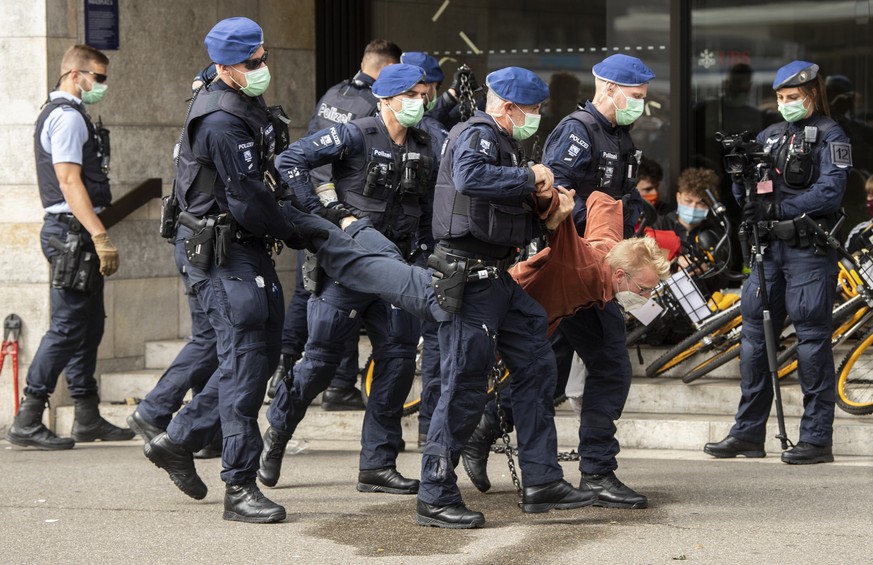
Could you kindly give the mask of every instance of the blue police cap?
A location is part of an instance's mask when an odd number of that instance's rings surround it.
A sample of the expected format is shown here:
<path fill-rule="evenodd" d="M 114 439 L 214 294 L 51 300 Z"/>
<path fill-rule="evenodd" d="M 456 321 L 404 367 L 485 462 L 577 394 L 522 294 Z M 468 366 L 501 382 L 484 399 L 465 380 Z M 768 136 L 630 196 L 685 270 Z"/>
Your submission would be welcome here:
<path fill-rule="evenodd" d="M 819 66 L 809 62 L 796 60 L 780 68 L 777 72 L 773 84 L 773 89 L 776 90 L 787 87 L 796 87 L 806 83 L 816 78 L 818 74 Z"/>
<path fill-rule="evenodd" d="M 539 104 L 549 97 L 549 89 L 547 85 L 541 78 L 531 71 L 520 67 L 507 67 L 492 72 L 486 76 L 486 85 L 500 98 L 517 104 L 527 106 Z"/>
<path fill-rule="evenodd" d="M 263 43 L 263 31 L 259 25 L 250 19 L 243 17 L 233 17 L 218 22 L 207 35 L 204 42 L 211 60 L 215 63 L 226 65 L 238 64 L 250 58 Z"/>
<path fill-rule="evenodd" d="M 408 91 L 417 84 L 425 81 L 425 71 L 420 67 L 414 65 L 401 63 L 386 66 L 380 72 L 372 87 L 372 93 L 378 98 L 384 98 L 398 95 Z"/>
<path fill-rule="evenodd" d="M 433 57 L 422 52 L 406 52 L 401 55 L 400 62 L 406 64 L 417 66 L 421 68 L 425 71 L 425 80 L 429 83 L 441 83 L 444 79 L 444 74 L 439 65 L 439 62 Z"/>
<path fill-rule="evenodd" d="M 615 54 L 606 58 L 599 63 L 593 66 L 592 74 L 597 78 L 622 86 L 640 86 L 649 82 L 656 77 L 654 73 L 638 58 L 622 54 Z"/>

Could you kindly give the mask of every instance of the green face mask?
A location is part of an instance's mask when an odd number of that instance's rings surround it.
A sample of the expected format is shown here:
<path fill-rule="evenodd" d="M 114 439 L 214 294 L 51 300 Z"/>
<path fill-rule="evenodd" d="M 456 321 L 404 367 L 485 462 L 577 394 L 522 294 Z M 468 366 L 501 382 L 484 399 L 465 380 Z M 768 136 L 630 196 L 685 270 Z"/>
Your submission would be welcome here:
<path fill-rule="evenodd" d="M 244 88 L 235 80 L 231 73 L 231 79 L 239 86 L 242 93 L 250 97 L 255 97 L 264 93 L 270 84 L 271 77 L 268 66 L 262 66 L 262 67 L 242 74 L 246 77 L 247 84 Z M 239 72 L 235 69 L 232 70 Z"/>
<path fill-rule="evenodd" d="M 620 87 L 617 87 L 620 92 L 626 97 L 626 105 L 624 109 L 621 109 L 616 106 L 613 98 L 613 102 L 616 112 L 616 123 L 621 126 L 626 126 L 631 124 L 639 118 L 643 113 L 645 104 L 643 99 L 632 98 L 627 96 Z"/>
<path fill-rule="evenodd" d="M 428 102 L 425 111 L 429 111 L 433 109 L 436 105 L 437 101 L 437 97 L 435 92 L 434 95 Z"/>
<path fill-rule="evenodd" d="M 91 84 L 91 90 L 86 91 L 80 87 L 81 97 L 82 101 L 86 104 L 95 104 L 101 101 L 104 97 L 109 87 L 105 84 L 97 83 L 96 81 Z"/>
<path fill-rule="evenodd" d="M 512 135 L 514 139 L 521 141 L 529 138 L 537 132 L 541 119 L 541 115 L 537 114 L 527 114 L 516 105 L 515 105 L 525 116 L 524 124 L 521 126 L 517 126 L 510 116 L 510 120 L 513 124 L 513 128 Z"/>
<path fill-rule="evenodd" d="M 419 98 L 405 98 L 401 98 L 402 106 L 400 111 L 396 111 L 391 109 L 399 123 L 404 127 L 412 127 L 418 124 L 424 115 L 424 101 Z"/>
<path fill-rule="evenodd" d="M 783 104 L 781 103 L 778 104 L 778 109 L 780 113 L 787 122 L 795 122 L 804 118 L 807 114 L 807 109 L 804 105 L 805 99 L 801 99 L 793 102 Z"/>

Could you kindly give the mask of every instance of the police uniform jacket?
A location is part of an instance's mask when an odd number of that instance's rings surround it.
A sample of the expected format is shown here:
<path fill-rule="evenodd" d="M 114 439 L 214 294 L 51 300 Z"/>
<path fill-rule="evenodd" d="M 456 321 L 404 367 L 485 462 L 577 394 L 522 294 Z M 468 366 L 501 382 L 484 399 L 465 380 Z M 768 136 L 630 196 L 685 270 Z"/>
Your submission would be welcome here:
<path fill-rule="evenodd" d="M 334 126 L 298 140 L 278 157 L 277 164 L 282 180 L 291 188 L 303 206 L 313 212 L 323 207 L 315 193 L 309 174 L 312 169 L 330 163 L 338 198 L 355 217 L 371 219 L 375 228 L 396 243 L 410 241 L 414 236 L 434 183 L 433 153 L 429 135 L 415 128 L 408 128 L 404 146 L 395 145 L 380 115 Z M 402 182 L 408 166 L 410 170 L 406 178 L 414 178 L 414 182 Z"/>
<path fill-rule="evenodd" d="M 515 248 L 525 245 L 534 235 L 538 235 L 539 223 L 531 212 L 536 203 L 532 195 L 535 191 L 535 175 L 521 160 L 520 146 L 506 131 L 499 127 L 491 116 L 483 112 L 477 112 L 472 118 L 456 126 L 450 131 L 440 166 L 434 202 L 433 234 L 436 240 L 445 240 L 449 247 L 466 250 L 495 259 L 502 259 Z"/>
<path fill-rule="evenodd" d="M 770 126 L 757 135 L 757 140 L 773 160 L 768 179 L 772 182 L 772 192 L 763 193 L 759 188 L 759 194 L 762 198 L 779 203 L 780 218 L 784 220 L 792 219 L 805 213 L 814 219 L 838 212 L 842 202 L 849 170 L 852 164 L 851 149 L 848 137 L 835 121 L 815 111 L 810 117 L 792 123 L 782 122 Z M 817 128 L 816 139 L 806 150 L 802 146 L 806 127 Z M 743 205 L 746 199 L 745 187 L 734 182 L 732 189 L 739 204 Z M 807 157 L 798 157 L 797 152 L 809 151 Z M 790 149 L 793 143 L 796 150 Z"/>
<path fill-rule="evenodd" d="M 176 167 L 176 194 L 182 209 L 198 217 L 228 212 L 245 231 L 257 237 L 271 236 L 283 240 L 292 238 L 294 228 L 281 212 L 275 193 L 263 183 L 263 174 L 271 168 L 275 140 L 272 124 L 269 120 L 262 97 L 250 97 L 231 88 L 222 81 L 217 81 L 199 92 L 192 106 L 183 132 L 178 163 Z M 207 182 L 197 178 L 206 174 Z"/>
<path fill-rule="evenodd" d="M 635 208 L 633 214 L 626 218 L 624 232 L 628 235 L 632 232 L 642 206 L 641 197 L 635 187 L 635 171 L 629 176 L 628 165 L 635 148 L 627 126 L 615 126 L 596 109 L 592 102 L 588 100 L 583 110 L 577 110 L 563 119 L 547 138 L 544 146 L 543 163 L 552 170 L 555 176 L 555 184 L 576 190 L 575 207 L 573 213 L 574 222 L 580 235 L 584 233 L 587 216 L 586 200 L 593 191 L 598 190 L 618 199 L 625 194 L 630 194 Z"/>

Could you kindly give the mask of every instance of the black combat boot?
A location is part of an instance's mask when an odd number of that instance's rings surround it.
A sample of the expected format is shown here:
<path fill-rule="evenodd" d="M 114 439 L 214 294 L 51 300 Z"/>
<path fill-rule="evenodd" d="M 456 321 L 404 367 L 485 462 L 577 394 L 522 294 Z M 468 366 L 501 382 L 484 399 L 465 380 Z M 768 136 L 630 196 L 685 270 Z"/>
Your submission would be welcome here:
<path fill-rule="evenodd" d="M 463 466 L 474 486 L 481 492 L 487 492 L 491 486 L 487 473 L 487 461 L 490 453 L 490 449 L 500 434 L 498 426 L 488 418 L 487 414 L 483 414 L 482 419 L 461 452 Z"/>
<path fill-rule="evenodd" d="M 280 473 L 286 447 L 288 442 L 291 438 L 291 434 L 287 434 L 279 431 L 269 426 L 263 437 L 263 442 L 264 446 L 260 459 L 260 466 L 257 472 L 257 477 L 265 486 L 272 487 L 277 484 Z"/>
<path fill-rule="evenodd" d="M 143 449 L 145 455 L 153 464 L 166 471 L 175 485 L 185 494 L 195 499 L 200 500 L 206 496 L 208 488 L 197 473 L 192 453 L 170 439 L 166 431 L 145 444 Z"/>
<path fill-rule="evenodd" d="M 272 376 L 268 387 L 267 396 L 271 399 L 275 398 L 278 388 L 283 380 L 287 382 L 296 360 L 294 355 L 291 354 L 281 353 L 279 363 L 275 371 Z"/>
<path fill-rule="evenodd" d="M 101 417 L 98 409 L 99 399 L 97 395 L 91 395 L 75 399 L 75 412 L 71 435 L 76 442 L 112 441 L 120 441 L 133 439 L 136 435 L 132 430 L 115 426 Z"/>
<path fill-rule="evenodd" d="M 61 450 L 74 448 L 75 443 L 73 438 L 61 438 L 56 435 L 41 422 L 46 403 L 44 399 L 33 396 L 26 396 L 20 406 L 19 411 L 6 435 L 7 440 L 12 444 L 23 447 L 31 446 L 44 450 Z"/>
<path fill-rule="evenodd" d="M 355 387 L 348 389 L 343 389 L 335 387 L 328 387 L 322 394 L 321 406 L 324 411 L 349 411 L 366 410 L 361 391 Z"/>
<path fill-rule="evenodd" d="M 270 523 L 282 521 L 286 518 L 285 508 L 273 502 L 263 495 L 257 486 L 255 480 L 245 483 L 233 485 L 227 484 L 224 502 L 224 513 L 223 518 L 226 520 L 253 523 Z"/>

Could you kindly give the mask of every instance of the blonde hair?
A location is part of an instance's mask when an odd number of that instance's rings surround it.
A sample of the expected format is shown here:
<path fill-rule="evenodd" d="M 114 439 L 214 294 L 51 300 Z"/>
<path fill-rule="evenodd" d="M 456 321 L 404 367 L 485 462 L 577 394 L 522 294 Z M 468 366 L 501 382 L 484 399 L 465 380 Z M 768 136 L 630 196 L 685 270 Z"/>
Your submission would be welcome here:
<path fill-rule="evenodd" d="M 632 277 L 647 267 L 651 267 L 662 281 L 670 276 L 670 264 L 664 251 L 659 247 L 654 239 L 646 237 L 621 240 L 607 255 L 606 260 L 613 271 L 621 269 Z"/>
<path fill-rule="evenodd" d="M 65 53 L 62 59 L 61 66 L 61 75 L 76 69 L 86 67 L 91 63 L 97 63 L 105 66 L 109 64 L 109 60 L 107 56 L 100 51 L 87 45 L 82 44 L 78 44 L 69 48 Z"/>
<path fill-rule="evenodd" d="M 865 183 L 865 190 L 868 199 L 873 199 L 873 175 L 872 175 L 867 178 L 867 179 Z"/>

